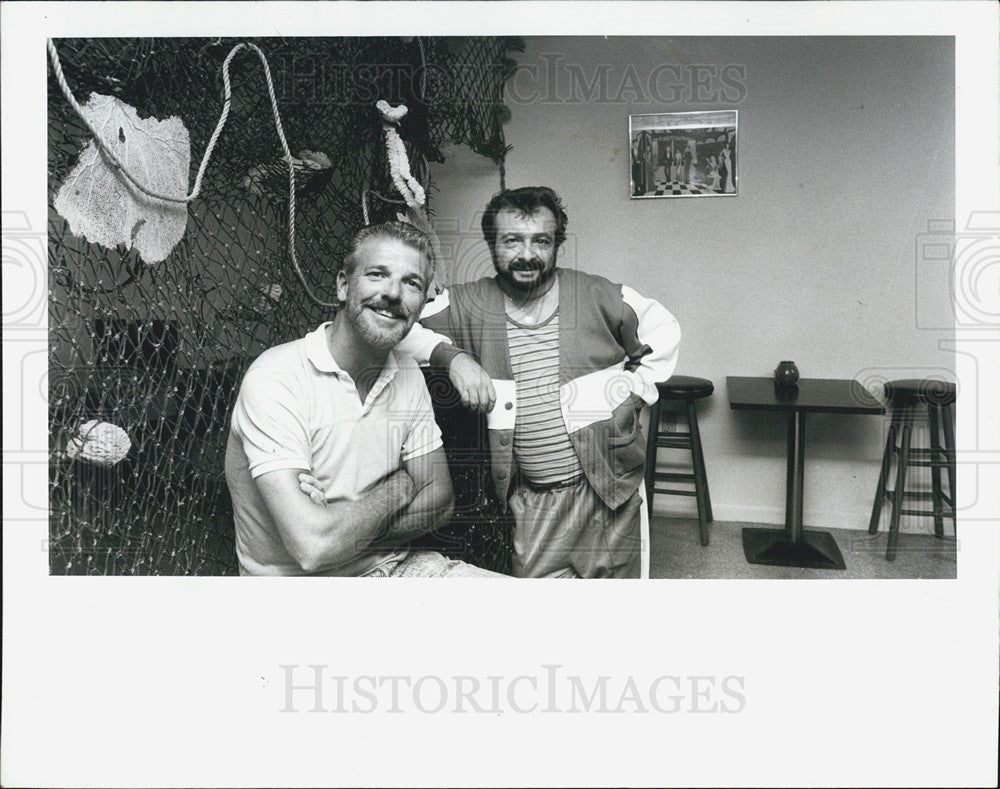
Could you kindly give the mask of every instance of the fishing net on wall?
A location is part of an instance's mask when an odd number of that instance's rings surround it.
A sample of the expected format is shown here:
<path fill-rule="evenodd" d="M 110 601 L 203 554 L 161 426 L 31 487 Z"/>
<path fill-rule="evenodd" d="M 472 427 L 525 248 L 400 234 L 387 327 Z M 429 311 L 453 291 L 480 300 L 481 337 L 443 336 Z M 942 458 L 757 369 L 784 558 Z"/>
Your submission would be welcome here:
<path fill-rule="evenodd" d="M 73 177 L 92 135 L 67 101 L 51 69 L 48 90 L 49 273 L 50 571 L 55 574 L 230 574 L 236 571 L 232 514 L 223 465 L 230 415 L 239 382 L 251 361 L 265 348 L 303 336 L 332 313 L 312 298 L 291 263 L 288 238 L 289 179 L 259 59 L 244 55 L 231 61 L 232 108 L 204 173 L 200 192 L 168 229 L 155 217 L 131 217 L 121 240 L 88 242 L 77 213 L 101 207 L 90 220 L 98 224 L 128 201 L 88 196 L 95 183 Z M 465 144 L 502 166 L 507 149 L 503 136 L 503 82 L 512 64 L 506 53 L 518 43 L 508 39 L 339 39 L 254 39 L 269 62 L 285 137 L 296 163 L 295 249 L 302 276 L 318 300 L 331 301 L 336 270 L 351 237 L 365 222 L 361 195 L 366 192 L 369 222 L 385 221 L 405 208 L 390 176 L 376 99 L 405 104 L 411 109 L 399 126 L 415 178 L 427 184 L 427 161 L 441 161 L 444 143 Z M 108 106 L 135 108 L 126 122 L 102 116 L 101 132 L 118 141 L 137 177 L 155 179 L 163 156 L 154 155 L 160 144 L 182 148 L 183 129 L 189 138 L 190 160 L 182 189 L 187 190 L 219 119 L 223 91 L 220 67 L 239 39 L 63 39 L 55 42 L 67 84 L 80 103 L 106 96 Z M 425 539 L 451 555 L 503 571 L 510 559 L 509 525 L 487 496 L 484 466 L 466 461 L 476 437 L 442 376 L 429 373 L 455 475 L 458 516 L 445 532 Z M 183 126 L 160 126 L 173 116 Z"/>

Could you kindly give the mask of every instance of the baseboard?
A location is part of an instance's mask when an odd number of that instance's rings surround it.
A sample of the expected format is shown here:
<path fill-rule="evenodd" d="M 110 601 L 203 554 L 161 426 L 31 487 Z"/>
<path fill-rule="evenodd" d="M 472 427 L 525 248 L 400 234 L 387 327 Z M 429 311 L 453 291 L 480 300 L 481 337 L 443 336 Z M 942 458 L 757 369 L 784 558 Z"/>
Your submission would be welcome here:
<path fill-rule="evenodd" d="M 729 504 L 712 502 L 714 521 L 749 523 L 781 526 L 785 524 L 785 507 L 767 507 Z M 803 512 L 804 528 L 829 529 L 842 529 L 867 531 L 871 513 L 870 508 L 847 511 L 834 511 L 806 508 Z M 677 507 L 658 500 L 654 505 L 653 516 L 671 518 L 697 518 L 697 511 L 692 501 L 690 509 L 682 503 Z M 933 520 L 929 517 L 904 516 L 900 522 L 900 533 L 933 533 Z M 888 506 L 883 511 L 878 531 L 888 531 Z M 945 534 L 950 536 L 954 533 L 951 522 L 946 519 Z"/>

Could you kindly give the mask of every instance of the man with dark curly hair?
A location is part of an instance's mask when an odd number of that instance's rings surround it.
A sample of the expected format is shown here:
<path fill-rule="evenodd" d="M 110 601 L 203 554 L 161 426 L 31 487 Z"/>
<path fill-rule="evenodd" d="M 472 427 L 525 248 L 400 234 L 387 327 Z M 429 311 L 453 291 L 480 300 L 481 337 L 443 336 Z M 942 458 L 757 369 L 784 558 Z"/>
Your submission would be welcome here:
<path fill-rule="evenodd" d="M 639 410 L 657 399 L 656 382 L 668 380 L 676 364 L 680 330 L 674 317 L 657 302 L 599 276 L 556 266 L 558 252 L 566 237 L 567 215 L 557 194 L 548 187 L 530 187 L 500 192 L 489 201 L 482 219 L 482 231 L 491 253 L 495 276 L 451 286 L 424 307 L 419 323 L 398 348 L 420 361 L 447 368 L 465 406 L 486 412 L 493 486 L 500 501 L 512 511 L 515 522 L 513 569 L 521 577 L 640 577 L 648 575 L 648 522 L 640 491 L 644 476 L 645 440 L 639 425 Z"/>

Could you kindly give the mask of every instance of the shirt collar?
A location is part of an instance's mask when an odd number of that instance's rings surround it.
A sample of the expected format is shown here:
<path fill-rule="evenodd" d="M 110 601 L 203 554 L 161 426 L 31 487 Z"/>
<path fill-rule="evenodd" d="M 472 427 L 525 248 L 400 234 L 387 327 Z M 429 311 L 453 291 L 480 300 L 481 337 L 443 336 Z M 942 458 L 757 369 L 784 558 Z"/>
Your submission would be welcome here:
<path fill-rule="evenodd" d="M 345 371 L 341 368 L 330 352 L 327 337 L 327 330 L 333 321 L 329 321 L 322 324 L 315 330 L 305 335 L 306 356 L 319 372 L 348 375 Z M 387 381 L 393 378 L 399 366 L 394 350 L 390 350 L 378 381 Z"/>
<path fill-rule="evenodd" d="M 330 352 L 327 337 L 327 330 L 332 322 L 326 322 L 305 336 L 306 356 L 318 371 L 329 373 L 340 373 L 344 372 L 337 363 Z"/>

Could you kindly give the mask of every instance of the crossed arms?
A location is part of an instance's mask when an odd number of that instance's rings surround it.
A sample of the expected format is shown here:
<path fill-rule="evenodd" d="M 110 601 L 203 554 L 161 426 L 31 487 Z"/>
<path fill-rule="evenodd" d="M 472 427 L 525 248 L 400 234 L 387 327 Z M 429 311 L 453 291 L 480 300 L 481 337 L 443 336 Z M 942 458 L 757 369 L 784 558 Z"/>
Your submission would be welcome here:
<path fill-rule="evenodd" d="M 444 449 L 438 449 L 403 462 L 403 467 L 373 484 L 353 498 L 326 502 L 318 483 L 312 476 L 297 469 L 280 469 L 262 474 L 255 481 L 288 552 L 306 573 L 314 573 L 340 566 L 366 552 L 393 549 L 447 522 L 453 511 L 453 492 Z"/>

